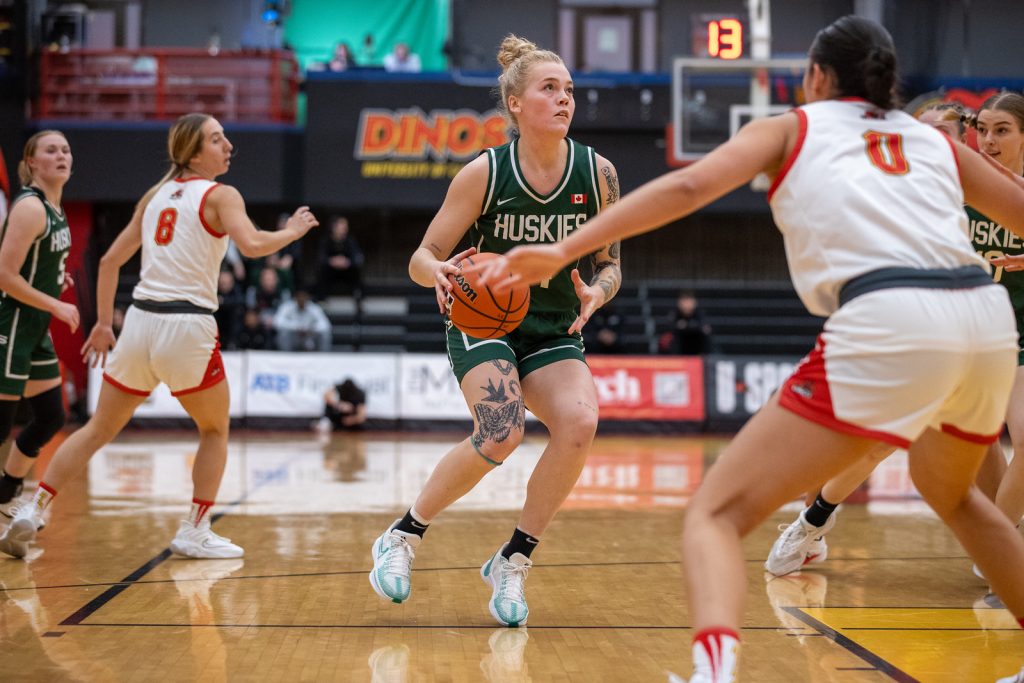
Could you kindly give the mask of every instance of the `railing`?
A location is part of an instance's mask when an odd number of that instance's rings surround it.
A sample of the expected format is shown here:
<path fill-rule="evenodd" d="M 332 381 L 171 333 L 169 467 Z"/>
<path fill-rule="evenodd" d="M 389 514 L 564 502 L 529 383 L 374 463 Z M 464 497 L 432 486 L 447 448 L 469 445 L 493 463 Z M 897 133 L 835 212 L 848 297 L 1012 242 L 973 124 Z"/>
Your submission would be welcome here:
<path fill-rule="evenodd" d="M 74 50 L 70 52 L 43 52 L 40 58 L 40 88 L 33 114 L 35 118 L 94 120 L 172 120 L 183 114 L 196 111 L 208 113 L 224 121 L 254 123 L 295 123 L 298 86 L 298 66 L 291 52 L 281 50 L 265 51 L 226 51 L 212 56 L 206 50 L 163 48 L 135 50 Z"/>

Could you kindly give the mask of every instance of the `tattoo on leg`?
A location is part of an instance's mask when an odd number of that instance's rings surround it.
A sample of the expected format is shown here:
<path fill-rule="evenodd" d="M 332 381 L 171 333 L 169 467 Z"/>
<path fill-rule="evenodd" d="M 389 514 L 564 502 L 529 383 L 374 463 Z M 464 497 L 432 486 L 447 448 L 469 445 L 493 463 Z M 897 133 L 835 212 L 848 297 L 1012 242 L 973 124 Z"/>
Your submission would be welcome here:
<path fill-rule="evenodd" d="M 495 359 L 490 361 L 495 367 L 502 375 L 507 376 L 511 373 L 515 366 L 511 361 L 503 361 Z"/>
<path fill-rule="evenodd" d="M 488 387 L 481 387 L 487 394 L 482 401 L 474 405 L 474 413 L 477 419 L 478 429 L 472 438 L 475 446 L 479 449 L 487 439 L 500 443 L 506 440 L 513 429 L 522 429 L 525 424 L 525 406 L 519 383 L 513 379 L 509 381 L 507 389 L 503 379 L 496 388 L 492 380 L 488 380 Z M 498 403 L 497 407 L 487 405 L 487 403 Z"/>

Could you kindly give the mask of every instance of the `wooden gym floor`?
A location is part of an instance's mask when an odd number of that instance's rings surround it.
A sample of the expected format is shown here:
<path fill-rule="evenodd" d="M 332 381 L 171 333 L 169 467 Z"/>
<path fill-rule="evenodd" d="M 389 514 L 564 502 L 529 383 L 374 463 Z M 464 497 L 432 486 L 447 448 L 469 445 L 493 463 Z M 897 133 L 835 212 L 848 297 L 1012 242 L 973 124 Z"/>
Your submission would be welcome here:
<path fill-rule="evenodd" d="M 665 681 L 668 670 L 688 675 L 690 624 L 678 562 L 682 509 L 727 437 L 600 437 L 575 492 L 537 550 L 527 586 L 531 614 L 528 628 L 498 628 L 485 608 L 490 592 L 478 575 L 479 567 L 513 530 L 529 474 L 545 442 L 529 437 L 518 454 L 433 524 L 416 558 L 412 598 L 401 606 L 379 600 L 368 583 L 371 542 L 411 501 L 436 462 L 459 435 L 338 435 L 235 433 L 214 529 L 246 548 L 245 559 L 201 561 L 170 557 L 167 546 L 190 499 L 190 467 L 195 441 L 191 432 L 128 432 L 94 458 L 87 473 L 61 492 L 29 561 L 0 559 L 0 679 L 24 681 L 457 681 L 520 682 Z M 779 524 L 791 521 L 797 506 L 781 511 L 744 542 L 749 572 L 742 680 L 764 682 L 992 682 L 1024 665 L 1024 633 L 970 569 L 972 565 L 954 538 L 916 498 L 899 453 L 873 476 L 868 503 L 846 505 L 830 538 L 830 558 L 816 569 L 767 581 L 761 567 Z"/>

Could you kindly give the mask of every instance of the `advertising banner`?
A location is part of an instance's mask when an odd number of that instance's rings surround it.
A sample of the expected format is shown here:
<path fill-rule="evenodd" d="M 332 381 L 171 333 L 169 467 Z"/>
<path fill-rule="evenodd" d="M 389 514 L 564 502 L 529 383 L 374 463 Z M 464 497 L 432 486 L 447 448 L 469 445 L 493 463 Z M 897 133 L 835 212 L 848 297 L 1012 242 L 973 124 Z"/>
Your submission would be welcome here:
<path fill-rule="evenodd" d="M 243 400 L 245 415 L 255 417 L 314 417 L 323 414 L 324 392 L 349 377 L 367 393 L 367 417 L 393 419 L 398 418 L 396 398 L 396 355 L 389 353 L 362 353 L 356 354 L 314 353 L 248 352 L 248 369 Z"/>
<path fill-rule="evenodd" d="M 708 356 L 707 361 L 707 415 L 709 419 L 734 419 L 744 421 L 757 411 L 790 375 L 800 359 L 777 357 Z"/>
<path fill-rule="evenodd" d="M 588 356 L 587 361 L 593 374 L 597 388 L 601 419 L 626 420 L 634 419 L 642 420 L 700 421 L 704 419 L 703 367 L 701 358 L 691 357 L 603 356 Z"/>

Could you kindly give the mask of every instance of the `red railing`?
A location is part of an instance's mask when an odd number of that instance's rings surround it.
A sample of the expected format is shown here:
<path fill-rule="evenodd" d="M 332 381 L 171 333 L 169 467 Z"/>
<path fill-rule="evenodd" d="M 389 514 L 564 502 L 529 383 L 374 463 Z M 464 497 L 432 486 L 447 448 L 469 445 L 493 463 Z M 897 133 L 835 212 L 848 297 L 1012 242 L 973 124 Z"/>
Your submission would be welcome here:
<path fill-rule="evenodd" d="M 255 123 L 295 123 L 298 86 L 298 66 L 292 53 L 283 50 L 263 51 L 224 51 L 212 56 L 206 50 L 162 48 L 137 50 L 75 50 L 67 53 L 43 52 L 40 59 L 40 88 L 33 114 L 35 118 L 100 120 L 172 120 L 183 114 L 196 111 L 208 113 L 223 121 Z"/>

